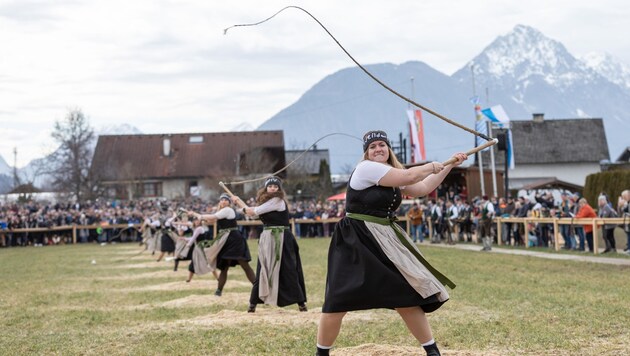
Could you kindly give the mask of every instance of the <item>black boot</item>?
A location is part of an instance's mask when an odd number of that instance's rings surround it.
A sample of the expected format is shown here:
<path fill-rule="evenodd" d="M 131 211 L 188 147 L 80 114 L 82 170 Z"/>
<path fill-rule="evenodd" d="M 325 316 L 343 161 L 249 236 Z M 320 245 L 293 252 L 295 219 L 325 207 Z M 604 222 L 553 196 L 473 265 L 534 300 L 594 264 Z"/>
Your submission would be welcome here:
<path fill-rule="evenodd" d="M 301 312 L 306 312 L 308 310 L 306 305 L 304 304 L 306 303 L 299 303 L 298 305 L 300 313 Z"/>
<path fill-rule="evenodd" d="M 330 349 L 324 349 L 317 347 L 316 356 L 329 356 L 329 353 Z"/>
<path fill-rule="evenodd" d="M 249 306 L 247 310 L 248 313 L 254 313 L 256 309 L 256 304 L 249 304 Z"/>
<path fill-rule="evenodd" d="M 176 259 L 175 262 L 174 266 L 174 270 L 172 270 L 176 272 L 178 268 L 179 260 L 180 259 Z"/>
<path fill-rule="evenodd" d="M 441 356 L 441 355 L 438 348 L 436 343 L 434 343 L 432 344 L 427 346 L 423 346 L 424 350 L 425 349 L 427 356 Z"/>

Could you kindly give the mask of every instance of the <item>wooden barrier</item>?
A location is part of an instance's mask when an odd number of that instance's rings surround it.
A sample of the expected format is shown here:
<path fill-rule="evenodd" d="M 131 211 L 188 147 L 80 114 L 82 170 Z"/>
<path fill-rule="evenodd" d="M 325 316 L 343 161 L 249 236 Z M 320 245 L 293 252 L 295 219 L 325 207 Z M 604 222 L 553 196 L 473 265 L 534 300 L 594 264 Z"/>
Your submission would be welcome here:
<path fill-rule="evenodd" d="M 73 244 L 77 244 L 77 230 L 87 229 L 88 230 L 94 230 L 100 227 L 104 230 L 131 228 L 139 229 L 142 224 L 94 224 L 92 225 L 71 225 L 55 226 L 48 228 L 22 228 L 7 230 L 2 230 L 3 233 L 17 233 L 40 232 L 48 232 L 72 230 L 72 238 Z M 295 225 L 298 224 L 328 224 L 333 223 L 335 224 L 341 220 L 341 218 L 336 217 L 332 218 L 318 220 L 310 219 L 290 219 L 291 229 L 294 235 L 296 234 Z M 259 220 L 240 220 L 236 222 L 238 226 L 263 226 L 262 222 Z M 409 222 L 406 216 L 399 216 L 396 221 L 402 222 Z M 215 237 L 217 233 L 217 228 L 216 224 L 210 224 L 207 226 L 212 227 Z M 408 234 L 411 231 L 408 223 L 407 223 L 406 229 Z"/>
<path fill-rule="evenodd" d="M 495 218 L 493 223 L 497 223 L 497 242 L 501 246 L 502 224 L 506 222 L 517 223 L 522 223 L 525 227 L 525 234 L 524 238 L 526 239 L 529 234 L 528 227 L 529 223 L 544 223 L 553 224 L 554 228 L 554 245 L 556 251 L 559 251 L 560 247 L 560 238 L 559 225 L 572 225 L 577 226 L 592 225 L 593 229 L 593 253 L 598 255 L 598 240 L 599 228 L 606 224 L 621 225 L 628 222 L 628 219 L 620 218 L 537 218 L 522 218 L 510 217 L 506 218 L 500 217 Z M 528 248 L 528 244 L 525 240 L 525 247 Z"/>
<path fill-rule="evenodd" d="M 559 225 L 572 225 L 577 226 L 592 225 L 593 229 L 593 240 L 594 254 L 598 254 L 598 244 L 599 230 L 603 225 L 608 224 L 621 225 L 629 223 L 628 219 L 619 218 L 539 218 L 495 217 L 492 222 L 497 225 L 497 241 L 498 245 L 502 245 L 502 223 L 509 223 L 524 224 L 524 235 L 525 248 L 529 247 L 527 241 L 529 234 L 529 223 L 537 223 L 552 224 L 554 228 L 554 247 L 557 252 L 560 248 L 560 240 Z M 139 228 L 141 224 L 111 224 L 97 225 L 72 225 L 56 226 L 48 228 L 21 228 L 8 230 L 2 230 L 2 234 L 13 233 L 38 232 L 47 232 L 72 230 L 72 240 L 75 245 L 77 241 L 77 231 L 82 229 L 93 230 L 100 227 L 104 230 L 112 229 Z M 311 219 L 290 219 L 291 229 L 294 235 L 296 234 L 295 224 L 327 224 L 340 222 L 341 218 L 336 217 L 332 218 L 317 220 Z M 259 226 L 263 224 L 260 220 L 240 220 L 236 222 L 240 226 Z M 405 216 L 398 216 L 397 221 L 406 223 L 406 230 L 409 235 L 410 229 L 409 219 Z M 433 232 L 431 219 L 428 219 L 427 224 L 430 238 L 432 238 Z M 212 224 L 215 237 L 217 230 L 216 224 Z"/>

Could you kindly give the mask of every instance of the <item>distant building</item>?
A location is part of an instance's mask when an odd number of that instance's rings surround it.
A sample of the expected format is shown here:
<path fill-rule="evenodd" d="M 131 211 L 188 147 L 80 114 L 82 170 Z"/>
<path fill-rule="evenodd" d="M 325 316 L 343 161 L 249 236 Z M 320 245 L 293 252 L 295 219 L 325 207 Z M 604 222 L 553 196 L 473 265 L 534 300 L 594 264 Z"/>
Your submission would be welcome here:
<path fill-rule="evenodd" d="M 515 168 L 508 171 L 509 187 L 511 191 L 523 189 L 532 189 L 556 186 L 577 189 L 583 188 L 587 176 L 601 171 L 600 162 L 609 161 L 609 151 L 602 118 L 558 119 L 544 119 L 544 114 L 534 114 L 533 120 L 511 121 Z M 503 170 L 504 164 L 504 152 L 499 150 L 494 146 L 495 159 L 497 170 Z M 489 153 L 484 153 L 483 161 L 485 165 L 489 163 Z"/>
<path fill-rule="evenodd" d="M 214 198 L 223 191 L 217 183 L 243 180 L 268 175 L 284 167 L 285 163 L 283 131 L 252 131 L 243 132 L 131 135 L 111 135 L 99 136 L 92 163 L 91 171 L 107 189 L 108 196 L 123 199 L 163 197 L 172 199 L 195 196 L 205 199 Z M 259 187 L 259 183 L 232 187 L 235 193 L 250 192 Z"/>
<path fill-rule="evenodd" d="M 307 151 L 301 150 L 289 150 L 285 151 L 286 162 L 289 165 L 287 169 L 286 192 L 296 199 L 311 198 L 315 198 L 323 194 L 329 194 L 332 190 L 330 179 L 330 155 L 328 149 L 319 149 L 315 146 Z"/>
<path fill-rule="evenodd" d="M 615 162 L 611 162 L 607 161 L 602 162 L 602 171 L 615 170 L 623 169 L 626 170 L 630 170 L 630 145 L 621 153 Z"/>

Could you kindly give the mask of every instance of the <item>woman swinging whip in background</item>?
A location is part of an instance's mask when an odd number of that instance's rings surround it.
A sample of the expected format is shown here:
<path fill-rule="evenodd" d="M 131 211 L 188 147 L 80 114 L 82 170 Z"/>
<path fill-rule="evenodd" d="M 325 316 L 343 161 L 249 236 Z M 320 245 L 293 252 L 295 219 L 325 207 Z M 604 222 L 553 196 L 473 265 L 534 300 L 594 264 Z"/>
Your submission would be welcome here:
<path fill-rule="evenodd" d="M 453 156 L 455 163 L 447 166 L 437 162 L 405 169 L 396 158 L 384 131 L 370 131 L 363 136 L 363 159 L 356 167 L 348 183 L 346 208 L 347 214 L 336 226 L 331 240 L 328 257 L 328 270 L 325 297 L 317 338 L 317 355 L 327 355 L 339 333 L 343 317 L 348 311 L 381 308 L 395 309 L 399 314 L 413 335 L 425 349 L 428 355 L 440 355 L 425 313 L 433 312 L 450 298 L 444 285 L 454 288 L 454 284 L 429 264 L 403 229 L 394 222 L 396 211 L 402 201 L 402 194 L 414 197 L 425 196 L 439 185 L 454 166 L 461 164 L 468 156 L 464 153 L 458 153 Z"/>
<path fill-rule="evenodd" d="M 257 193 L 256 201 L 259 206 L 253 207 L 243 207 L 242 212 L 249 216 L 258 216 L 263 224 L 263 231 L 260 237 L 258 247 L 258 259 L 256 275 L 251 294 L 248 312 L 255 312 L 257 304 L 263 304 L 276 305 L 282 307 L 297 303 L 300 312 L 306 312 L 306 294 L 304 278 L 298 244 L 290 228 L 288 204 L 286 202 L 281 180 L 277 177 L 273 176 L 266 179 L 264 186 Z M 240 197 L 234 196 L 233 201 L 238 204 Z M 245 204 L 241 201 L 241 207 Z"/>

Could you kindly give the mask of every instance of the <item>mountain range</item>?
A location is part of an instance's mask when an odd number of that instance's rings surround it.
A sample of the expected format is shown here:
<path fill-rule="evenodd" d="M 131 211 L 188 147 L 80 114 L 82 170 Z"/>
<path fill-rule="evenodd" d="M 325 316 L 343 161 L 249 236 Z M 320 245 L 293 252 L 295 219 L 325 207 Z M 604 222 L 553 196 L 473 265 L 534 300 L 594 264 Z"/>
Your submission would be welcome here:
<path fill-rule="evenodd" d="M 383 82 L 400 93 L 446 117 L 471 128 L 475 127 L 474 110 L 470 99 L 476 94 L 480 99 L 480 106 L 485 107 L 501 104 L 512 120 L 530 120 L 533 113 L 543 113 L 547 119 L 587 118 L 594 117 L 603 119 L 612 161 L 630 144 L 630 68 L 606 54 L 589 54 L 581 58 L 575 57 L 559 42 L 545 36 L 539 31 L 529 26 L 517 25 L 508 34 L 498 37 L 478 55 L 450 76 L 436 70 L 423 62 L 411 61 L 397 65 L 388 63 L 363 66 Z M 387 131 L 392 142 L 408 136 L 406 111 L 409 105 L 380 86 L 357 67 L 350 67 L 327 76 L 302 95 L 298 100 L 259 126 L 258 130 L 284 129 L 286 149 L 308 148 L 313 142 L 330 133 L 342 133 L 346 135 L 332 135 L 318 143 L 318 148 L 329 148 L 331 157 L 331 172 L 347 174 L 360 158 L 362 152 L 359 139 L 367 130 L 380 129 Z M 466 151 L 474 146 L 474 136 L 423 111 L 427 160 L 445 160 L 457 151 Z M 580 142 L 575 142 L 575 149 L 580 150 Z M 515 152 L 516 162 L 518 166 L 518 152 Z"/>
<path fill-rule="evenodd" d="M 400 64 L 383 63 L 363 66 L 391 88 L 442 115 L 468 127 L 475 128 L 475 118 L 471 97 L 477 95 L 483 108 L 501 104 L 512 120 L 530 120 L 533 113 L 544 113 L 546 119 L 558 119 L 595 117 L 603 119 L 612 161 L 630 144 L 630 67 L 607 54 L 590 53 L 579 58 L 574 56 L 559 42 L 545 36 L 539 31 L 529 26 L 517 25 L 511 32 L 497 38 L 460 69 L 451 75 L 445 74 L 420 61 L 410 61 Z M 308 90 L 295 102 L 264 122 L 256 130 L 284 130 L 286 149 L 305 149 L 318 140 L 317 147 L 330 149 L 331 173 L 349 173 L 362 155 L 362 134 L 369 130 L 380 129 L 387 131 L 391 140 L 397 143 L 401 137 L 408 140 L 407 115 L 409 104 L 391 93 L 371 79 L 357 67 L 348 67 L 325 77 Z M 443 121 L 429 113 L 423 112 L 427 160 L 445 160 L 457 151 L 466 151 L 474 146 L 474 139 L 472 135 Z M 13 186 L 13 168 L 0 156 L 0 192 L 5 192 Z M 96 134 L 135 134 L 142 133 L 130 124 L 100 128 Z M 24 177 L 35 177 L 36 166 L 46 165 L 49 159 L 45 157 L 31 162 L 17 173 Z M 241 125 L 233 131 L 252 130 L 251 126 Z M 36 186 L 44 185 L 44 177 L 35 181 Z M 580 142 L 575 142 L 575 149 L 580 150 Z M 515 152 L 516 162 L 518 167 L 518 152 Z"/>

